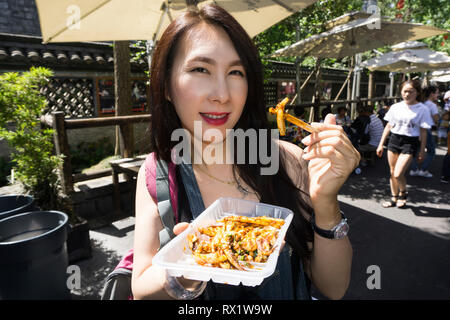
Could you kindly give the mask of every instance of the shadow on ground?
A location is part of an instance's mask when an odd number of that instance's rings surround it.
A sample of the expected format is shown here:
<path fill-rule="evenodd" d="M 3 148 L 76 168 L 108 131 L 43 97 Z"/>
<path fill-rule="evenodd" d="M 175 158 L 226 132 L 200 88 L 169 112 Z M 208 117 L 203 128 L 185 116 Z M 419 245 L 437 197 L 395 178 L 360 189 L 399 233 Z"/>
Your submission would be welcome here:
<path fill-rule="evenodd" d="M 86 300 L 99 300 L 102 289 L 105 283 L 106 277 L 112 272 L 119 262 L 121 258 L 115 251 L 109 250 L 102 246 L 101 242 L 91 238 L 92 256 L 91 258 L 72 263 L 79 266 L 81 271 L 81 285 L 79 289 L 73 289 L 71 292 L 72 299 L 77 300 L 81 299 Z"/>
<path fill-rule="evenodd" d="M 385 200 L 389 199 L 391 193 L 389 185 L 389 168 L 385 151 L 382 158 L 378 158 L 373 167 L 363 167 L 361 175 L 351 174 L 347 181 L 338 194 L 347 196 L 354 200 L 364 199 L 369 200 L 373 200 L 380 203 Z M 411 177 L 408 170 L 406 177 L 408 190 L 408 201 L 412 203 L 424 203 L 436 204 L 449 202 L 448 197 L 450 186 L 440 182 L 440 178 L 443 160 L 444 156 L 441 151 L 434 158 L 429 171 L 433 174 L 433 178 Z"/>
<path fill-rule="evenodd" d="M 349 237 L 353 248 L 353 257 L 351 282 L 344 299 L 362 299 L 366 300 L 377 299 L 450 299 L 450 244 L 449 235 L 432 234 L 394 221 L 384 217 L 345 203 L 341 203 L 341 209 L 348 214 L 350 227 Z M 369 289 L 370 284 L 374 284 L 374 271 L 371 271 L 370 266 L 379 267 L 380 288 Z M 313 296 L 323 299 L 322 295 L 313 289 Z M 438 212 L 439 216 L 443 212 Z"/>

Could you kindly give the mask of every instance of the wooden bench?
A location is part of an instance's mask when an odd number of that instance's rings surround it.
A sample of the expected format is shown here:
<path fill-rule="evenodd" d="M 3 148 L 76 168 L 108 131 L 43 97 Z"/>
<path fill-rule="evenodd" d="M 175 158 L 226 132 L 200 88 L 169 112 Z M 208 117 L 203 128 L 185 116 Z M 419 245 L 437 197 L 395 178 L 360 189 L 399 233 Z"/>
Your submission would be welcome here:
<path fill-rule="evenodd" d="M 114 193 L 114 202 L 117 215 L 121 213 L 121 197 L 119 179 L 119 174 L 124 174 L 127 181 L 131 180 L 136 179 L 140 168 L 144 162 L 147 155 L 142 155 L 135 158 L 126 158 L 110 161 L 112 172 L 113 183 Z"/>

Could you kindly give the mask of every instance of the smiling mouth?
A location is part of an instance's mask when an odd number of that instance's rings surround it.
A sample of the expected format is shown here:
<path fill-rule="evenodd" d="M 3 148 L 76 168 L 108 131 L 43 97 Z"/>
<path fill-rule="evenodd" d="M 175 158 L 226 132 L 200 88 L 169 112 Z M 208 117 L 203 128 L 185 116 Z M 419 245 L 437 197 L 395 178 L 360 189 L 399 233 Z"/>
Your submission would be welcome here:
<path fill-rule="evenodd" d="M 219 126 L 225 124 L 228 120 L 230 113 L 223 113 L 213 112 L 211 113 L 200 113 L 201 116 L 205 122 L 211 125 L 215 126 Z"/>
<path fill-rule="evenodd" d="M 200 113 L 202 116 L 211 119 L 222 119 L 226 117 L 230 113 Z"/>

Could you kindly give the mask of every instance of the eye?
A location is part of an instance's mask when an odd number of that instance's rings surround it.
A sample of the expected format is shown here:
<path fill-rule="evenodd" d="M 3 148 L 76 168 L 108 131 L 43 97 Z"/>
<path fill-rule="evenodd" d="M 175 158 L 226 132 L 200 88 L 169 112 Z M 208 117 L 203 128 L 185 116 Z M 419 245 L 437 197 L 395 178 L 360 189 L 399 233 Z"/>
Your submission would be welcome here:
<path fill-rule="evenodd" d="M 229 73 L 232 75 L 237 75 L 243 77 L 245 77 L 244 73 L 242 71 L 238 70 L 233 70 Z"/>
<path fill-rule="evenodd" d="M 192 69 L 191 68 L 191 72 L 207 73 L 208 73 L 208 70 L 202 67 L 197 67 Z"/>

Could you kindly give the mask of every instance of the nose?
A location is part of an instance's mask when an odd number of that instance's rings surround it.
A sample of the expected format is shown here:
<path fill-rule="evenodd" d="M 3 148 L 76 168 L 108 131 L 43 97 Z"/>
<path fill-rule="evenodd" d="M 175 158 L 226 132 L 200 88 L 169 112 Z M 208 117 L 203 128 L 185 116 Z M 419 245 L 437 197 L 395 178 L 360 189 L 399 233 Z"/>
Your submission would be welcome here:
<path fill-rule="evenodd" d="M 211 83 L 212 89 L 209 97 L 211 101 L 212 101 L 219 104 L 225 104 L 230 98 L 230 90 L 228 82 L 227 84 L 227 80 L 225 77 L 219 76 L 221 77 L 215 77 L 213 81 L 213 83 Z"/>

